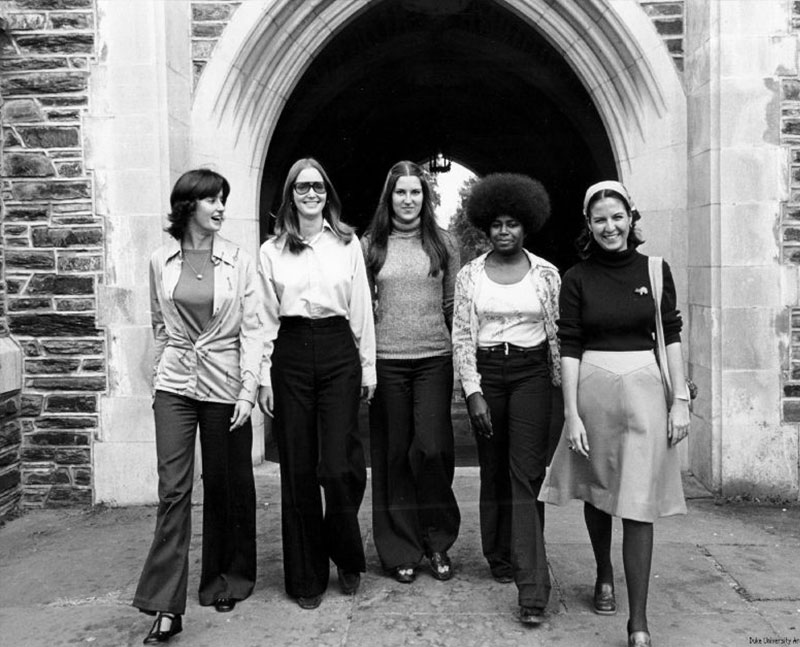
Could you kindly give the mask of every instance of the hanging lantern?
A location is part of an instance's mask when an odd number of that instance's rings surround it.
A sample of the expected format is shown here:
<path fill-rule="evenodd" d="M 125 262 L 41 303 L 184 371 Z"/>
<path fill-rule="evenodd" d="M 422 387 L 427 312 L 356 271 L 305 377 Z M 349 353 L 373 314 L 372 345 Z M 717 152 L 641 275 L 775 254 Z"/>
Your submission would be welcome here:
<path fill-rule="evenodd" d="M 428 165 L 429 171 L 434 174 L 439 173 L 446 173 L 450 171 L 451 167 L 451 160 L 439 149 L 435 154 L 430 157 Z"/>

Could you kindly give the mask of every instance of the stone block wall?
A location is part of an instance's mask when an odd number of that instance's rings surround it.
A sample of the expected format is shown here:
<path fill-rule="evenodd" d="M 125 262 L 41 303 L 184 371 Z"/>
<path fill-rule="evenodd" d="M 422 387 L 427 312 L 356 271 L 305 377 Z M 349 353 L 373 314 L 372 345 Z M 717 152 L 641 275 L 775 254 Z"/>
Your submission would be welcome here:
<path fill-rule="evenodd" d="M 789 159 L 787 166 L 788 174 L 789 200 L 781 205 L 781 222 L 780 229 L 781 251 L 781 260 L 784 265 L 800 267 L 800 77 L 787 77 L 782 79 L 780 90 L 780 131 L 781 143 L 785 145 Z M 800 423 L 800 307 L 789 307 L 788 312 L 790 345 L 785 350 L 785 360 L 782 373 L 782 413 L 783 421 L 789 423 Z M 792 5 L 791 18 L 791 27 L 795 33 L 800 32 L 800 1 L 793 1 Z"/>
<path fill-rule="evenodd" d="M 15 347 L 15 356 L 10 356 L 11 346 L 15 346 L 11 341 L 5 305 L 6 299 L 6 285 L 4 279 L 4 250 L 0 244 L 0 385 L 0 461 L 0 522 L 14 516 L 18 509 L 20 497 L 20 458 L 21 426 L 19 420 L 20 399 L 19 390 L 19 377 L 11 374 L 17 372 L 17 366 L 21 360 L 19 350 Z M 0 41 L 7 39 L 7 23 L 0 15 Z M 0 114 L 2 114 L 3 100 L 0 94 Z M 2 205 L 0 201 L 0 224 L 3 216 Z"/>
<path fill-rule="evenodd" d="M 666 45 L 675 65 L 682 72 L 684 68 L 684 0 L 639 0 L 640 5 L 651 19 L 657 31 Z"/>
<path fill-rule="evenodd" d="M 20 400 L 19 391 L 0 395 L 0 521 L 14 516 L 18 510 L 21 494 L 20 482 L 21 478 L 20 459 L 19 455 L 21 435 L 19 418 Z"/>
<path fill-rule="evenodd" d="M 229 0 L 206 0 L 192 2 L 192 56 L 194 80 L 194 85 L 196 85 L 205 66 L 213 53 L 216 43 L 241 2 Z"/>
<path fill-rule="evenodd" d="M 782 262 L 787 265 L 800 266 L 800 131 L 794 134 L 794 114 L 800 119 L 800 79 L 785 79 L 782 85 L 782 135 L 784 140 L 790 140 L 789 151 L 790 158 L 789 173 L 790 200 L 781 206 L 781 232 Z M 800 307 L 789 307 L 790 345 L 785 350 L 787 360 L 783 367 L 782 394 L 782 411 L 784 423 L 800 423 Z M 800 7 L 798 7 L 798 21 L 800 24 Z"/>
<path fill-rule="evenodd" d="M 5 316 L 9 331 L 24 349 L 23 388 L 18 398 L 21 466 L 22 507 L 88 504 L 92 502 L 92 441 L 98 426 L 98 394 L 106 389 L 106 346 L 103 333 L 96 325 L 98 283 L 102 281 L 104 258 L 104 225 L 94 212 L 92 175 L 86 168 L 81 118 L 88 104 L 88 64 L 95 55 L 95 0 L 8 0 L 0 8 L 7 29 L 0 53 L 0 92 L 5 100 L 2 110 L 2 179 Z"/>
<path fill-rule="evenodd" d="M 20 461 L 21 425 L 19 418 L 21 402 L 19 368 L 21 361 L 21 353 L 15 343 L 11 340 L 6 310 L 6 285 L 3 279 L 4 251 L 0 244 L 0 522 L 14 516 L 18 510 L 21 494 L 21 465 Z M 2 223 L 2 207 L 0 203 L 0 223 Z M 2 97 L 0 97 L 0 111 L 2 111 Z"/>

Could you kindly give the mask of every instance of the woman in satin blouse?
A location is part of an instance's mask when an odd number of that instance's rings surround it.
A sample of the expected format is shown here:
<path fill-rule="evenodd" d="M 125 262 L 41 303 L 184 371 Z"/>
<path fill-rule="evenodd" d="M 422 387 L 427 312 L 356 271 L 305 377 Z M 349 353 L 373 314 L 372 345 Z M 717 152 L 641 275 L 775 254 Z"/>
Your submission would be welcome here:
<path fill-rule="evenodd" d="M 200 605 L 214 605 L 218 612 L 229 612 L 252 592 L 256 577 L 255 494 L 251 455 L 252 435 L 250 415 L 256 396 L 262 343 L 258 331 L 261 319 L 255 262 L 238 245 L 219 236 L 230 188 L 226 179 L 212 170 L 200 169 L 187 172 L 178 179 L 171 193 L 170 240 L 152 254 L 150 265 L 151 316 L 155 340 L 154 401 L 159 503 L 154 537 L 132 604 L 145 613 L 157 616 L 144 644 L 165 642 L 181 631 L 187 596 L 188 556 L 191 534 L 191 498 L 194 475 L 195 436 L 199 426 L 204 490 L 202 556 L 199 592 Z"/>

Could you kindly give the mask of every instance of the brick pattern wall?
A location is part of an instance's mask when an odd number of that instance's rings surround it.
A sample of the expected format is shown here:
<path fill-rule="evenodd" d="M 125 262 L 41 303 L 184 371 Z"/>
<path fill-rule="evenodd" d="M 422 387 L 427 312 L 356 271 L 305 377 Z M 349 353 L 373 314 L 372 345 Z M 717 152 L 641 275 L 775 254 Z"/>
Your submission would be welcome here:
<path fill-rule="evenodd" d="M 102 281 L 104 232 L 102 219 L 93 214 L 93 179 L 85 167 L 81 116 L 88 104 L 88 66 L 95 53 L 96 8 L 93 0 L 6 0 L 1 9 L 8 28 L 0 50 L 0 91 L 5 99 L 2 112 L 2 181 L 5 300 L 7 327 L 24 348 L 23 387 L 19 402 L 22 507 L 87 504 L 92 502 L 91 447 L 98 424 L 98 394 L 106 388 L 105 338 L 96 325 L 98 282 Z"/>
<path fill-rule="evenodd" d="M 21 478 L 20 459 L 19 455 L 21 435 L 21 428 L 19 419 L 20 399 L 19 392 L 0 395 L 0 522 L 14 516 L 18 510 L 21 494 L 20 482 Z"/>
<path fill-rule="evenodd" d="M 800 78 L 787 76 L 781 79 L 780 92 L 780 136 L 789 156 L 788 183 L 790 190 L 789 200 L 781 205 L 780 241 L 782 262 L 787 265 L 800 266 Z M 790 307 L 788 311 L 790 343 L 786 353 L 787 361 L 783 367 L 782 394 L 782 412 L 784 421 L 792 423 L 800 422 L 800 307 Z M 796 32 L 800 31 L 800 1 L 793 1 L 791 13 L 791 29 Z"/>
<path fill-rule="evenodd" d="M 0 523 L 16 514 L 20 498 L 20 456 L 21 426 L 19 421 L 20 395 L 18 389 L 2 387 L 0 395 Z M 4 248 L 0 244 L 0 341 L 5 341 L 10 336 L 5 305 L 6 301 L 6 287 L 4 279 Z M 7 22 L 0 15 L 0 42 L 7 40 Z M 11 370 L 0 356 L 0 371 L 5 372 Z M 0 227 L 3 219 L 2 201 L 0 199 Z M 3 109 L 3 98 L 0 94 L 0 115 Z M 2 148 L 0 148 L 0 157 L 2 157 Z"/>
<path fill-rule="evenodd" d="M 241 2 L 235 1 L 204 0 L 192 2 L 192 56 L 194 75 L 194 85 L 196 85 L 204 68 L 211 56 L 219 38 Z"/>
<path fill-rule="evenodd" d="M 684 6 L 685 0 L 639 0 L 640 5 L 651 19 L 657 31 L 662 38 L 678 70 L 683 71 L 684 67 Z"/>

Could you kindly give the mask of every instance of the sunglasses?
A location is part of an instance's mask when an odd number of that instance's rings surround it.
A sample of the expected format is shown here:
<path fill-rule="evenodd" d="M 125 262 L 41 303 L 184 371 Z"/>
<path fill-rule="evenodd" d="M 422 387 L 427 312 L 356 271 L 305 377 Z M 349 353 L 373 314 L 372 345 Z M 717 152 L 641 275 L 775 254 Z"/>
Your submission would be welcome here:
<path fill-rule="evenodd" d="M 299 195 L 303 195 L 309 192 L 312 188 L 316 194 L 326 194 L 326 188 L 324 182 L 314 181 L 316 182 L 296 182 L 294 185 L 294 191 Z"/>

